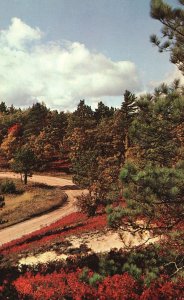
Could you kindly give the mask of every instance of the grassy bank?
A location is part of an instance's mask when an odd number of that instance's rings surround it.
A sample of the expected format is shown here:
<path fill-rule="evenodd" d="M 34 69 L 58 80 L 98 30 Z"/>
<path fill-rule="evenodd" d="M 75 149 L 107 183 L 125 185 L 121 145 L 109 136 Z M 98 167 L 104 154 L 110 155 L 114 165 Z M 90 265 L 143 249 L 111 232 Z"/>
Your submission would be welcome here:
<path fill-rule="evenodd" d="M 44 184 L 34 183 L 29 182 L 27 186 L 23 185 L 19 180 L 13 180 L 16 186 L 16 193 L 3 195 L 5 196 L 5 205 L 0 211 L 0 220 L 2 220 L 2 224 L 0 224 L 0 229 L 4 228 L 42 214 L 53 210 L 63 205 L 67 199 L 66 193 L 63 193 L 59 187 L 52 187 Z M 5 179 L 1 179 L 0 184 L 5 181 Z"/>

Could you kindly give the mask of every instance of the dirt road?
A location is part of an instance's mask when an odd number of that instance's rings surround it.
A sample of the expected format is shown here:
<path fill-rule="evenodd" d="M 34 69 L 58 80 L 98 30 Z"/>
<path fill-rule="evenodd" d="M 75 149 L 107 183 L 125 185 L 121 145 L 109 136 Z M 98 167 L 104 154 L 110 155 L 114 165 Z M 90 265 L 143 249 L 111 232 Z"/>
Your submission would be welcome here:
<path fill-rule="evenodd" d="M 0 230 L 0 245 L 21 237 L 25 235 L 41 228 L 52 223 L 65 216 L 73 212 L 78 211 L 75 205 L 75 197 L 79 195 L 84 191 L 77 189 L 71 180 L 48 176 L 33 175 L 29 180 L 33 182 L 43 183 L 54 186 L 58 186 L 62 187 L 63 191 L 68 195 L 68 200 L 66 204 L 62 207 L 52 212 L 46 214 L 39 217 L 33 217 L 35 218 L 20 223 L 4 229 Z M 16 178 L 20 178 L 20 176 L 14 173 L 8 172 L 4 173 L 0 171 L 0 177 Z"/>

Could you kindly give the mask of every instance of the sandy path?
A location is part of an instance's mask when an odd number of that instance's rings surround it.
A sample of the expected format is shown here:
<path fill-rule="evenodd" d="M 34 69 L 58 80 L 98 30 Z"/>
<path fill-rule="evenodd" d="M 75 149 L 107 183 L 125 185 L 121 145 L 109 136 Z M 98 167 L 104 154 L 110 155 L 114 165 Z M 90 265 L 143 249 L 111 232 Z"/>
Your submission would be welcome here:
<path fill-rule="evenodd" d="M 0 230 L 0 245 L 21 237 L 32 232 L 52 223 L 65 216 L 77 210 L 76 206 L 74 205 L 75 201 L 75 197 L 79 195 L 84 191 L 75 189 L 75 186 L 71 180 L 66 179 L 62 179 L 54 177 L 48 176 L 33 175 L 32 178 L 28 178 L 29 181 L 43 183 L 50 185 L 63 187 L 63 191 L 68 195 L 68 200 L 66 205 L 52 212 L 46 214 L 39 217 L 33 217 L 35 218 L 20 223 L 4 229 Z M 20 175 L 14 174 L 16 173 L 6 172 L 7 173 L 0 172 L 0 177 L 16 178 L 20 178 Z"/>

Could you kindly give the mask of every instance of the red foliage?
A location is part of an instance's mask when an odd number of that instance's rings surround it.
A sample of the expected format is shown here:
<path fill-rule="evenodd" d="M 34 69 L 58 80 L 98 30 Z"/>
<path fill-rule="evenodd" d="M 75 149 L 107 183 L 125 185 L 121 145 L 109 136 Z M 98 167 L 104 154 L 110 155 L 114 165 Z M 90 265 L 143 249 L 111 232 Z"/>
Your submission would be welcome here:
<path fill-rule="evenodd" d="M 18 136 L 20 133 L 21 129 L 21 125 L 19 124 L 15 124 L 8 129 L 8 134 L 12 134 L 14 136 Z"/>
<path fill-rule="evenodd" d="M 73 213 L 59 220 L 52 224 L 45 227 L 20 238 L 12 241 L 3 245 L 0 247 L 0 251 L 7 249 L 21 244 L 26 243 L 27 240 L 33 238 L 34 236 L 38 236 L 37 237 L 40 235 L 46 234 L 47 231 L 56 229 L 57 227 L 58 229 L 60 228 L 68 226 L 72 224 L 73 223 L 77 222 L 77 220 L 81 220 L 82 221 L 85 217 L 86 216 L 82 214 L 77 212 L 75 213 Z"/>
<path fill-rule="evenodd" d="M 70 160 L 68 156 L 64 157 L 62 158 L 64 159 L 60 159 L 59 154 L 58 156 L 52 157 L 52 161 L 49 164 L 49 170 L 59 171 L 63 171 L 64 170 L 68 172 L 70 171 L 68 170 L 70 170 L 72 166 Z"/>
<path fill-rule="evenodd" d="M 0 285 L 0 293 L 3 292 L 4 288 L 4 286 Z"/>
<path fill-rule="evenodd" d="M 180 300 L 184 299 L 184 279 L 178 280 L 177 283 L 173 282 L 166 276 L 162 276 L 157 280 L 152 283 L 149 288 L 145 289 L 142 294 L 140 298 L 140 300 L 155 300 L 159 299 L 166 300 L 171 300 L 175 299 Z"/>
<path fill-rule="evenodd" d="M 109 276 L 105 278 L 103 282 L 99 285 L 98 290 L 98 295 L 100 300 L 112 299 L 117 300 L 134 300 L 139 299 L 139 297 L 137 293 L 138 291 L 138 285 L 136 281 L 127 273 L 122 274 L 124 275 L 115 275 L 111 277 Z"/>
<path fill-rule="evenodd" d="M 24 276 L 21 276 L 13 282 L 18 293 L 24 297 L 27 296 L 31 296 L 31 299 L 39 300 L 44 299 L 44 300 L 57 299 L 63 299 L 63 297 L 72 297 L 72 299 L 80 300 L 81 299 L 97 299 L 104 300 L 108 299 L 123 300 L 134 300 L 139 299 L 137 292 L 138 286 L 135 280 L 131 276 L 126 273 L 122 275 L 114 275 L 114 276 L 105 278 L 103 282 L 98 285 L 97 289 L 85 283 L 80 281 L 81 270 L 78 269 L 76 272 L 67 273 L 62 270 L 58 273 L 55 272 L 44 276 L 39 274 L 35 275 L 28 273 Z M 91 276 L 92 272 L 88 275 Z"/>
<path fill-rule="evenodd" d="M 84 298 L 87 299 L 97 299 L 97 293 L 95 289 L 87 284 L 80 281 L 79 277 L 81 273 L 81 269 L 76 271 L 77 272 L 67 273 L 62 270 L 60 273 L 53 272 L 55 273 L 45 275 L 45 276 L 38 274 L 34 276 L 29 273 L 28 272 L 25 276 L 21 276 L 13 282 L 16 288 L 16 289 L 20 295 L 24 297 L 27 296 L 31 296 L 31 299 L 39 300 L 44 299 L 44 300 L 57 299 L 62 299 L 67 296 L 73 297 L 71 299 L 79 300 Z"/>
<path fill-rule="evenodd" d="M 106 214 L 97 216 L 88 219 L 86 215 L 79 212 L 71 214 L 52 224 L 40 230 L 38 230 L 26 236 L 3 245 L 0 249 L 4 255 L 9 253 L 13 253 L 32 248 L 36 247 L 37 248 L 42 245 L 52 242 L 57 239 L 62 240 L 66 237 L 70 235 L 79 235 L 84 232 L 87 232 L 101 229 L 105 227 L 107 223 L 106 220 Z M 48 236 L 47 234 L 48 230 L 50 232 Z M 31 241 L 32 238 L 35 241 Z M 66 231 L 66 226 L 68 228 Z M 52 233 L 53 230 L 53 235 Z"/>
<path fill-rule="evenodd" d="M 183 279 L 176 283 L 172 282 L 166 277 L 162 277 L 157 280 L 144 290 L 141 286 L 132 276 L 127 273 L 120 275 L 108 276 L 100 283 L 95 288 L 86 283 L 81 281 L 80 278 L 82 272 L 79 268 L 77 271 L 67 273 L 62 270 L 58 273 L 55 272 L 51 274 L 44 275 L 38 274 L 34 276 L 32 273 L 27 273 L 23 276 L 21 276 L 13 282 L 13 283 L 21 299 L 25 299 L 29 298 L 37 300 L 48 300 L 52 299 L 55 300 L 62 299 L 66 297 L 76 300 L 86 299 L 93 300 L 99 299 L 100 300 L 156 300 L 160 299 L 165 300 L 170 300 L 174 299 L 181 300 L 183 299 L 184 284 Z M 91 277 L 93 274 L 90 270 L 87 277 Z"/>

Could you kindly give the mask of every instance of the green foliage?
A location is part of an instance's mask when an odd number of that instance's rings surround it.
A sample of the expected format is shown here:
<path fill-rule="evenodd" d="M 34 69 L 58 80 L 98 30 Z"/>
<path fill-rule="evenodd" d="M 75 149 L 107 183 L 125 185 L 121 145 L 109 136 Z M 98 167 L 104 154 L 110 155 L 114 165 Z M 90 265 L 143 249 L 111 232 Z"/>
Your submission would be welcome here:
<path fill-rule="evenodd" d="M 27 138 L 31 136 L 32 135 L 38 135 L 47 123 L 48 114 L 48 110 L 44 103 L 41 103 L 41 104 L 37 102 L 38 103 L 33 104 L 33 106 L 28 110 L 26 116 L 25 114 L 26 120 L 26 121 L 24 125 L 24 137 Z"/>
<path fill-rule="evenodd" d="M 0 186 L 1 193 L 4 194 L 12 193 L 16 193 L 16 188 L 15 183 L 11 180 L 7 180 L 3 182 L 2 182 Z"/>
<path fill-rule="evenodd" d="M 81 274 L 80 275 L 79 279 L 81 280 L 79 281 L 85 282 L 85 283 L 90 285 L 94 287 L 96 287 L 101 281 L 102 283 L 102 281 L 104 277 L 98 273 L 93 273 L 93 275 L 89 274 L 90 271 L 88 267 L 84 267 Z"/>
<path fill-rule="evenodd" d="M 103 119 L 107 119 L 112 117 L 114 113 L 114 111 L 115 111 L 113 107 L 110 108 L 104 104 L 104 103 L 100 101 L 98 104 L 98 106 L 96 110 L 95 108 L 94 116 L 97 122 L 103 121 L 101 120 Z"/>
<path fill-rule="evenodd" d="M 129 131 L 132 123 L 135 118 L 137 110 L 137 106 L 136 99 L 135 95 L 130 92 L 131 91 L 126 90 L 124 94 L 124 101 L 123 101 L 121 106 L 122 120 L 124 135 L 124 152 L 125 150 L 124 156 L 126 159 L 128 149 L 131 145 L 131 141 Z"/>
<path fill-rule="evenodd" d="M 137 172 L 137 168 L 136 165 L 135 165 L 130 162 L 128 160 L 122 169 L 120 173 L 120 180 L 127 183 L 128 182 L 135 176 Z"/>
<path fill-rule="evenodd" d="M 184 73 L 184 45 L 184 28 L 183 23 L 184 15 L 184 11 L 181 6 L 173 8 L 164 1 L 162 0 L 151 0 L 151 17 L 155 19 L 160 21 L 162 25 L 161 33 L 162 33 L 161 40 L 156 34 L 151 35 L 150 39 L 153 44 L 159 48 L 159 52 L 170 51 L 170 59 L 172 63 L 176 64 L 179 69 Z M 183 0 L 178 1 L 179 5 L 184 5 Z"/>
<path fill-rule="evenodd" d="M 122 208 L 121 206 L 114 208 L 108 207 L 106 211 L 108 216 L 108 224 L 112 227 L 118 227 L 124 223 L 122 218 L 126 216 L 132 227 L 137 217 L 144 216 L 145 222 L 145 229 L 146 227 L 146 222 L 151 223 L 156 221 L 156 220 L 161 222 L 161 228 L 171 228 L 176 224 L 181 221 L 184 211 L 184 204 L 183 200 L 184 190 L 184 173 L 182 168 L 171 168 L 156 166 L 148 164 L 141 168 L 134 165 L 133 163 L 127 162 L 122 170 L 120 175 L 123 185 L 123 195 L 126 200 L 126 207 Z M 151 228 L 156 231 L 160 225 Z M 125 220 L 125 227 L 127 223 L 127 219 Z M 151 229 L 150 224 L 148 227 Z"/>
<path fill-rule="evenodd" d="M 88 129 L 93 128 L 94 124 L 95 124 L 94 113 L 91 108 L 90 106 L 86 105 L 84 100 L 80 100 L 76 110 L 69 116 L 68 130 L 71 134 L 74 128 L 81 128 Z"/>
<path fill-rule="evenodd" d="M 123 122 L 126 129 L 127 131 L 131 124 L 131 123 L 135 117 L 136 116 L 137 108 L 136 98 L 135 95 L 130 92 L 131 91 L 126 90 L 124 94 L 124 101 L 122 103 L 121 107 L 121 111 L 123 115 Z"/>
<path fill-rule="evenodd" d="M 79 277 L 80 281 L 84 282 L 88 284 L 89 282 L 89 268 L 88 267 L 84 267 L 82 271 L 82 272 Z"/>
<path fill-rule="evenodd" d="M 134 278 L 138 280 L 138 278 L 139 280 L 142 274 L 142 270 L 139 268 L 134 264 L 125 263 L 123 266 L 122 270 L 123 272 L 127 272 L 133 276 Z"/>
<path fill-rule="evenodd" d="M 112 206 L 108 206 L 106 207 L 107 219 L 108 225 L 113 228 L 116 228 L 120 226 L 122 221 L 122 217 L 124 216 L 124 211 L 121 206 L 120 206 L 113 208 Z"/>
<path fill-rule="evenodd" d="M 2 101 L 0 104 L 0 112 L 3 113 L 7 113 L 8 109 L 5 103 L 5 102 Z"/>
<path fill-rule="evenodd" d="M 124 158 L 124 140 L 123 138 L 124 134 L 122 120 L 122 114 L 120 111 L 113 114 L 113 117 L 103 116 L 94 127 L 94 120 L 95 119 L 89 119 L 93 124 L 93 128 L 89 128 L 89 124 L 84 123 L 74 129 L 68 138 L 68 143 L 70 150 L 70 157 L 72 164 L 72 169 L 74 182 L 84 188 L 88 188 L 93 195 L 103 203 L 113 201 L 118 191 L 118 180 L 120 167 Z M 73 116 L 74 119 L 75 114 Z"/>
<path fill-rule="evenodd" d="M 178 95 L 174 100 L 171 93 L 168 96 L 155 99 L 155 101 L 151 102 L 145 98 L 141 98 L 138 102 L 139 112 L 136 119 L 133 121 L 130 131 L 131 139 L 134 144 L 138 145 L 139 149 L 140 157 L 143 165 L 145 160 L 147 164 L 149 161 L 153 164 L 156 164 L 162 166 L 172 166 L 181 146 L 181 139 L 176 134 L 177 127 L 182 123 L 183 115 L 184 102 L 184 98 Z"/>
<path fill-rule="evenodd" d="M 183 194 L 184 196 L 184 174 L 183 170 L 174 168 L 160 167 L 155 166 L 147 165 L 142 169 L 137 169 L 137 172 L 135 174 L 135 169 L 131 170 L 129 164 L 123 168 L 128 171 L 126 178 L 121 177 L 124 187 L 124 196 L 127 201 L 127 206 L 125 210 L 127 215 L 137 216 L 142 214 L 148 219 L 153 221 L 154 219 L 161 220 L 166 227 L 171 226 L 179 221 L 184 211 Z"/>
<path fill-rule="evenodd" d="M 105 255 L 101 257 L 99 263 L 99 271 L 102 276 L 108 276 L 108 275 L 112 276 L 116 274 L 120 271 L 121 267 L 120 262 L 118 264 L 117 260 L 116 262 L 112 259 L 107 257 L 109 256 Z"/>
<path fill-rule="evenodd" d="M 25 174 L 24 175 L 24 183 L 27 184 L 27 176 L 30 176 L 32 171 L 36 169 L 37 167 L 37 161 L 34 152 L 30 149 L 25 148 L 27 147 L 22 147 L 21 149 L 17 151 L 14 157 L 13 161 L 11 165 L 12 169 L 17 173 Z"/>
<path fill-rule="evenodd" d="M 125 264 L 123 265 L 122 270 L 123 272 L 127 272 L 132 275 L 135 279 L 139 280 L 143 280 L 146 285 L 150 284 L 152 280 L 156 279 L 159 275 L 161 268 L 162 270 L 161 266 L 165 263 L 165 258 L 159 256 L 159 248 L 153 245 L 149 245 L 147 249 L 142 249 L 138 251 L 134 250 L 130 252 L 127 256 L 127 259 Z M 167 258 L 170 259 L 170 257 Z"/>
<path fill-rule="evenodd" d="M 95 287 L 101 282 L 103 282 L 101 281 L 105 278 L 104 277 L 97 273 L 94 273 L 92 277 L 89 278 L 89 283 L 90 285 Z"/>
<path fill-rule="evenodd" d="M 151 282 L 153 282 L 157 277 L 158 279 L 158 269 L 156 268 L 154 269 L 153 269 L 150 271 L 146 273 L 145 277 L 144 282 L 146 286 L 150 286 Z"/>

